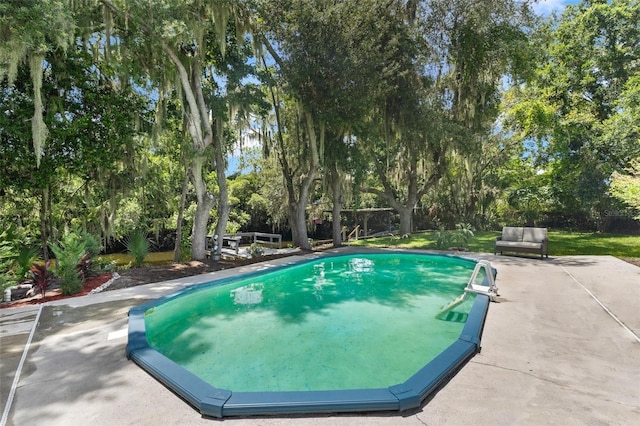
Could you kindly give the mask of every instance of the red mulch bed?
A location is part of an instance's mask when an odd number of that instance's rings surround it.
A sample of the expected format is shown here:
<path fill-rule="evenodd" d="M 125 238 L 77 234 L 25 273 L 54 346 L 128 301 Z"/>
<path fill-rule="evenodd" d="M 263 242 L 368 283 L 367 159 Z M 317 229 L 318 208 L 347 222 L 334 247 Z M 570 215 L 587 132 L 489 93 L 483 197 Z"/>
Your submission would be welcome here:
<path fill-rule="evenodd" d="M 161 265 L 127 269 L 119 272 L 120 278 L 115 281 L 106 290 L 108 291 L 185 277 L 214 271 L 242 266 L 258 262 L 290 256 L 297 253 L 285 253 L 250 259 L 243 259 L 212 261 L 208 259 L 202 262 L 194 261 L 177 264 Z M 59 288 L 47 290 L 46 297 L 42 298 L 40 294 L 29 298 L 25 298 L 6 303 L 0 303 L 0 308 L 9 308 L 34 305 L 50 301 L 86 295 L 92 290 L 100 286 L 112 277 L 111 272 L 88 279 L 85 283 L 81 292 L 68 296 L 62 295 Z"/>
<path fill-rule="evenodd" d="M 47 290 L 43 299 L 41 294 L 28 298 L 16 300 L 9 303 L 4 303 L 0 304 L 0 308 L 12 308 L 16 307 L 34 305 L 46 302 L 80 296 L 89 294 L 89 292 L 105 283 L 112 277 L 112 273 L 108 273 L 89 278 L 86 280 L 81 291 L 73 295 L 62 295 L 61 291 L 59 288 Z"/>

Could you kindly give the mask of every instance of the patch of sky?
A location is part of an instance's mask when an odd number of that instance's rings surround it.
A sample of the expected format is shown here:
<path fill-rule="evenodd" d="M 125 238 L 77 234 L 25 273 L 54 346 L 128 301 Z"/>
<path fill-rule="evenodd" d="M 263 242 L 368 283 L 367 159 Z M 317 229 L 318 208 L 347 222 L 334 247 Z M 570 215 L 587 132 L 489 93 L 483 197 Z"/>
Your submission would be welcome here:
<path fill-rule="evenodd" d="M 229 176 L 238 173 L 246 173 L 252 170 L 254 161 L 251 160 L 260 157 L 261 143 L 259 136 L 259 131 L 251 127 L 242 130 L 239 134 L 238 138 L 235 143 L 232 151 L 227 158 L 227 168 L 226 175 Z"/>
<path fill-rule="evenodd" d="M 572 4 L 578 3 L 578 0 L 540 0 L 532 5 L 533 10 L 538 14 L 543 16 L 547 16 L 554 12 L 561 13 L 567 5 Z"/>

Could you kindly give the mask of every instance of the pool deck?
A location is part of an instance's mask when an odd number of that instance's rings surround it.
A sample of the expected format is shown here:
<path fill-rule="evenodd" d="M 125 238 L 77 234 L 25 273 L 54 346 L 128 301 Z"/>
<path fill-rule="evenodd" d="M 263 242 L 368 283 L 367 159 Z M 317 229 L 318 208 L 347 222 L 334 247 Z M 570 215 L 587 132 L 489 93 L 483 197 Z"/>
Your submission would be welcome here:
<path fill-rule="evenodd" d="M 488 259 L 498 271 L 497 284 L 500 289 L 498 301 L 490 305 L 482 341 L 482 350 L 420 409 L 402 413 L 379 413 L 243 418 L 225 418 L 224 422 L 234 425 L 487 425 L 594 424 L 621 425 L 640 424 L 640 268 L 609 256 L 566 256 L 542 260 L 533 257 L 497 256 L 486 254 L 468 254 L 473 258 Z M 127 312 L 132 307 L 192 284 L 299 260 L 296 256 L 194 277 L 63 300 L 40 306 L 0 310 L 0 400 L 3 413 L 0 425 L 185 425 L 214 424 L 222 420 L 204 419 L 191 407 L 125 357 Z M 24 351 L 38 314 L 39 319 L 26 355 Z M 14 385 L 17 370 L 21 375 Z"/>

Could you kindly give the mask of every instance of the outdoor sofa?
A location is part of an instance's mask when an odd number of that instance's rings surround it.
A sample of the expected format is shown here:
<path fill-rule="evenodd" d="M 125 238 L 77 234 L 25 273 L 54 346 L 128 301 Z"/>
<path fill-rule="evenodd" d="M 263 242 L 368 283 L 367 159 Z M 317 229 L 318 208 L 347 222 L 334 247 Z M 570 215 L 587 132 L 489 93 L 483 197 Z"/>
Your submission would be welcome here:
<path fill-rule="evenodd" d="M 548 249 L 547 228 L 529 227 L 513 227 L 505 226 L 502 231 L 502 235 L 496 238 L 494 250 L 494 254 L 506 252 L 519 252 L 540 254 L 540 257 L 546 256 L 548 259 Z"/>

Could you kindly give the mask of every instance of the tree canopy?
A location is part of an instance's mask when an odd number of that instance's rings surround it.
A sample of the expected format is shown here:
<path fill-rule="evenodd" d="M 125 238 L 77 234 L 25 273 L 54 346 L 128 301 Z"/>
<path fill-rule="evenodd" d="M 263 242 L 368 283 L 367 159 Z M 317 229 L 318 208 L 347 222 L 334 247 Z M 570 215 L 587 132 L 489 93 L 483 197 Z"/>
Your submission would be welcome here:
<path fill-rule="evenodd" d="M 188 247 L 193 260 L 206 256 L 206 236 L 244 230 L 290 232 L 294 246 L 311 248 L 309 237 L 326 220 L 333 224 L 328 236 L 340 246 L 343 228 L 354 229 L 355 221 L 341 212 L 362 207 L 392 207 L 396 214 L 387 225 L 407 234 L 417 228 L 464 227 L 491 228 L 506 224 L 542 224 L 602 229 L 638 214 L 637 171 L 640 146 L 640 7 L 634 0 L 586 1 L 567 6 L 562 14 L 543 17 L 533 15 L 529 1 L 512 0 L 272 1 L 135 0 L 11 1 L 0 3 L 0 219 L 17 225 L 30 242 L 38 241 L 43 253 L 69 229 L 80 228 L 97 236 L 105 247 L 115 250 L 125 237 L 141 230 L 152 238 L 157 248 Z M 248 169 L 230 169 L 229 157 L 244 156 Z"/>
<path fill-rule="evenodd" d="M 638 86 L 640 47 L 640 29 L 637 24 L 640 17 L 640 5 L 635 1 L 616 0 L 610 1 L 585 1 L 568 7 L 562 15 L 551 19 L 540 27 L 536 36 L 540 43 L 540 52 L 534 77 L 526 86 L 512 88 L 507 111 L 521 137 L 536 142 L 528 153 L 535 158 L 535 166 L 543 173 L 549 175 L 550 186 L 549 190 L 554 210 L 584 217 L 599 216 L 611 206 L 607 188 L 611 174 L 623 170 L 640 151 L 637 122 L 638 111 L 633 99 Z"/>

